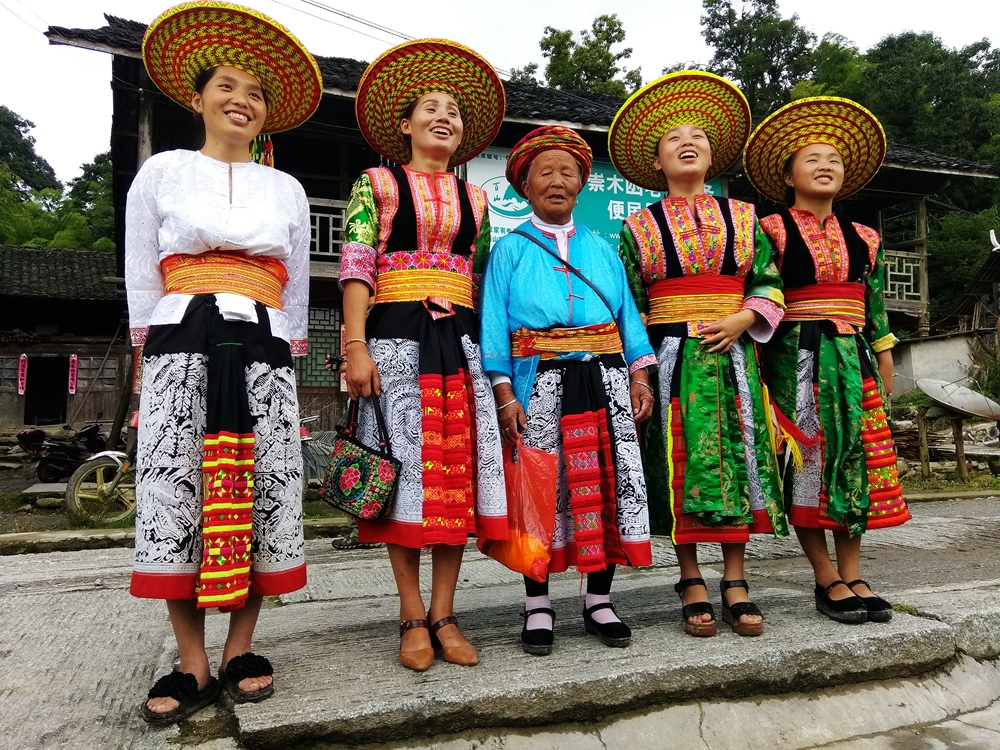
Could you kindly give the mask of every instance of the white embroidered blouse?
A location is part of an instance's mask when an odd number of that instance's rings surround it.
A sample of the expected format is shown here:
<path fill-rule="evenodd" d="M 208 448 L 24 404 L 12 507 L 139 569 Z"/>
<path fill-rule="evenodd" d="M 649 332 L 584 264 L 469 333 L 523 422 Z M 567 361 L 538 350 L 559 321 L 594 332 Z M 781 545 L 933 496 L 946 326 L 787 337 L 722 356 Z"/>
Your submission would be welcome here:
<path fill-rule="evenodd" d="M 307 354 L 310 224 L 309 205 L 301 184 L 287 173 L 251 162 L 230 164 L 212 159 L 198 151 L 176 150 L 156 154 L 147 160 L 134 179 L 127 196 L 125 272 L 132 345 L 144 344 L 149 325 L 179 323 L 193 295 L 165 293 L 160 262 L 168 256 L 182 254 L 195 255 L 216 250 L 239 250 L 250 256 L 276 258 L 284 263 L 289 277 L 282 295 L 283 311 L 267 308 L 273 334 L 290 342 L 293 356 Z"/>

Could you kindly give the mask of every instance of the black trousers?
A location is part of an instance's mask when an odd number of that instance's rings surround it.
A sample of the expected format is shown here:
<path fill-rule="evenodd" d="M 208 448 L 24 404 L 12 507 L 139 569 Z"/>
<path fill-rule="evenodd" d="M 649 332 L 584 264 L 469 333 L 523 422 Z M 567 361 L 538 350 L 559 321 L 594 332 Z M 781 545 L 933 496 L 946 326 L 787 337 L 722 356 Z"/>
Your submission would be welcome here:
<path fill-rule="evenodd" d="M 602 571 L 592 572 L 587 575 L 587 593 L 594 595 L 609 595 L 612 584 L 616 565 L 609 565 Z M 544 582 L 539 582 L 525 576 L 525 591 L 527 597 L 547 596 L 549 592 L 548 576 Z"/>

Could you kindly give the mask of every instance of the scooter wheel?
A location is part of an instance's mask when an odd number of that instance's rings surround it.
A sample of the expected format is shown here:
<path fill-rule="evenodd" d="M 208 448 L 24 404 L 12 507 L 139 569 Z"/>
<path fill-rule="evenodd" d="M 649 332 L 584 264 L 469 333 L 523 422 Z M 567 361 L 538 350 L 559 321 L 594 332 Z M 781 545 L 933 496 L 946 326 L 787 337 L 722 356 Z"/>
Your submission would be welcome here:
<path fill-rule="evenodd" d="M 118 524 L 134 516 L 136 502 L 134 465 L 118 478 L 120 464 L 111 456 L 99 456 L 88 460 L 76 470 L 68 481 L 65 499 L 67 512 L 76 519 L 103 524 Z"/>

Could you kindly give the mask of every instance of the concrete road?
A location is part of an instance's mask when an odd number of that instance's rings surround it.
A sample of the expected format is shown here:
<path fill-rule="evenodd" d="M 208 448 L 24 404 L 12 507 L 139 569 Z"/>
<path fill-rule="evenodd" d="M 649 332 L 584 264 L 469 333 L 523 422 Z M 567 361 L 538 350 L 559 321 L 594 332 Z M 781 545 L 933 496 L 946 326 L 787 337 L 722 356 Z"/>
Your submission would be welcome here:
<path fill-rule="evenodd" d="M 505 748 L 806 748 L 826 746 L 839 750 L 928 750 L 939 748 L 1000 749 L 1000 614 L 1000 498 L 915 503 L 913 521 L 902 528 L 872 532 L 865 538 L 863 574 L 879 592 L 920 615 L 898 614 L 890 625 L 839 626 L 816 613 L 811 604 L 812 575 L 794 540 L 757 539 L 750 545 L 748 575 L 768 623 L 764 637 L 744 640 L 722 629 L 715 639 L 691 639 L 680 631 L 678 602 L 671 588 L 678 572 L 667 540 L 658 540 L 653 569 L 623 570 L 615 582 L 615 599 L 635 632 L 632 646 L 624 651 L 605 649 L 581 631 L 579 580 L 573 573 L 559 576 L 552 586 L 558 618 L 556 652 L 546 660 L 526 656 L 517 646 L 521 589 L 518 577 L 472 550 L 465 559 L 456 612 L 483 657 L 479 668 L 465 669 L 441 663 L 420 676 L 398 667 L 394 586 L 384 551 L 334 552 L 324 540 L 308 542 L 309 587 L 272 603 L 262 616 L 255 648 L 276 662 L 275 698 L 229 712 L 212 707 L 181 727 L 150 730 L 136 710 L 153 679 L 171 668 L 176 655 L 163 603 L 132 599 L 127 592 L 131 552 L 122 548 L 3 557 L 0 569 L 0 748 L 193 748 L 219 750 L 253 747 Z M 208 619 L 208 654 L 217 665 L 225 635 L 226 618 L 213 612 Z M 719 551 L 705 548 L 706 572 L 718 608 Z"/>

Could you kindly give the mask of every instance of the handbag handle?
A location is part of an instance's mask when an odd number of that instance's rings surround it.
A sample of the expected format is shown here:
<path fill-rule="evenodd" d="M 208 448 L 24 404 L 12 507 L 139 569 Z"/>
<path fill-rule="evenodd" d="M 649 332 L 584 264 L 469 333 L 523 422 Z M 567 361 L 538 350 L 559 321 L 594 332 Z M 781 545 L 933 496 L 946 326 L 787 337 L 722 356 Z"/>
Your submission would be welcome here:
<path fill-rule="evenodd" d="M 368 400 L 373 404 L 379 436 L 379 448 L 387 448 L 389 445 L 389 433 L 386 425 L 378 396 L 373 393 Z M 358 414 L 360 398 L 350 400 L 348 408 L 348 413 L 346 433 L 356 437 L 356 429 L 358 425 Z"/>

